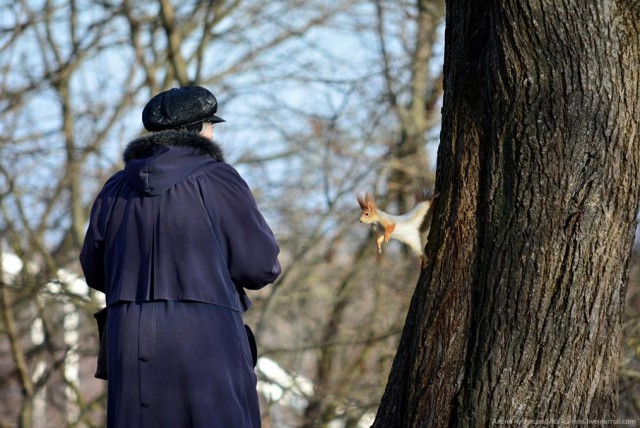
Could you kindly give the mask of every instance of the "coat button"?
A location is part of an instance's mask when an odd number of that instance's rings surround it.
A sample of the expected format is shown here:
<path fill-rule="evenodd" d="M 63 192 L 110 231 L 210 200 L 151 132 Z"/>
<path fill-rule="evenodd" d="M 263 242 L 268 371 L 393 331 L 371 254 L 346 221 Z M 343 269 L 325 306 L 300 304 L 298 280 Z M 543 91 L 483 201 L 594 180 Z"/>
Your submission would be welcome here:
<path fill-rule="evenodd" d="M 149 357 L 145 356 L 141 357 L 140 356 L 140 360 L 144 362 L 148 362 L 149 361 Z"/>
<path fill-rule="evenodd" d="M 141 403 L 142 407 L 148 408 L 149 406 L 150 408 L 150 403 L 148 402 L 143 402 Z"/>

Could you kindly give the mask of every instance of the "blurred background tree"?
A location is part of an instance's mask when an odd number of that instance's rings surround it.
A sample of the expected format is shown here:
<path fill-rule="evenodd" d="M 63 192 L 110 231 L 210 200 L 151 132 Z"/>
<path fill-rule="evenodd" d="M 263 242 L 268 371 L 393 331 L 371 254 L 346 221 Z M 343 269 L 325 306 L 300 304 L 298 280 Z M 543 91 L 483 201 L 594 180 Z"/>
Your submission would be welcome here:
<path fill-rule="evenodd" d="M 83 288 L 77 258 L 91 202 L 105 179 L 122 166 L 120 155 L 127 142 L 142 134 L 141 109 L 152 95 L 178 85 L 199 84 L 215 92 L 227 123 L 217 126 L 215 133 L 229 160 L 245 176 L 282 247 L 283 276 L 272 286 L 251 295 L 255 305 L 246 317 L 258 336 L 260 354 L 292 373 L 302 375 L 314 386 L 297 391 L 297 406 L 277 400 L 278 395 L 265 394 L 262 405 L 264 426 L 364 426 L 371 421 L 383 392 L 419 272 L 418 264 L 397 242 L 387 245 L 382 259 L 377 257 L 369 229 L 357 222 L 356 192 L 371 191 L 387 211 L 400 212 L 410 207 L 415 189 L 433 187 L 435 152 L 439 137 L 442 82 L 444 0 L 321 0 L 198 0 L 179 2 L 172 0 L 0 0 L 0 253 L 2 257 L 0 345 L 0 426 L 102 426 L 104 418 L 104 383 L 93 378 L 97 341 L 92 313 L 101 305 L 100 295 Z M 620 401 L 622 414 L 638 417 L 640 394 L 630 380 L 638 376 L 638 305 L 629 307 L 622 385 L 628 385 L 628 396 Z M 637 288 L 630 288 L 628 302 L 637 302 Z M 261 373 L 261 386 L 274 380 Z"/>

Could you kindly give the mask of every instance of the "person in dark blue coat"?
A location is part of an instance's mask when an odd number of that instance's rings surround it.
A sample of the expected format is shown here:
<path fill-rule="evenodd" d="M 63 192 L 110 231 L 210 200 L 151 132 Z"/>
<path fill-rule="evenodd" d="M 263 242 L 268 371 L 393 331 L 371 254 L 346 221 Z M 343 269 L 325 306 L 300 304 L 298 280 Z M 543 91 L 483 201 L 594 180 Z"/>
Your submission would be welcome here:
<path fill-rule="evenodd" d="M 276 280 L 281 271 L 278 259 L 279 248 L 272 232 L 259 211 L 250 189 L 235 169 L 224 161 L 222 151 L 213 140 L 213 124 L 225 121 L 216 115 L 218 101 L 206 88 L 193 86 L 171 89 L 152 98 L 143 111 L 143 125 L 152 133 L 130 142 L 124 152 L 125 167 L 108 180 L 94 202 L 80 260 L 88 285 L 105 293 L 107 303 L 105 332 L 108 381 L 107 427 L 200 427 L 239 428 L 260 426 L 260 414 L 256 387 L 254 342 L 243 322 L 242 314 L 251 305 L 244 289 L 259 289 Z"/>

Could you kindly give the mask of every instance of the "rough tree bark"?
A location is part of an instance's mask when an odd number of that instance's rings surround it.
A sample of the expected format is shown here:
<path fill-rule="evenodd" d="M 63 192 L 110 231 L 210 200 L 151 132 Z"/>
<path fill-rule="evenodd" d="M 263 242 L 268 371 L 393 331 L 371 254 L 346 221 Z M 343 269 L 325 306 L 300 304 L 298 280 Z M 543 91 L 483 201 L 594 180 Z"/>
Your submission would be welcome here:
<path fill-rule="evenodd" d="M 374 427 L 485 426 L 500 421 L 615 419 L 617 404 L 618 359 L 621 340 L 621 320 L 640 189 L 640 12 L 628 1 L 539 0 L 474 2 L 451 0 L 447 2 L 444 108 L 436 187 L 441 196 L 435 214 L 427 250 L 431 262 L 419 279 L 398 350 Z"/>

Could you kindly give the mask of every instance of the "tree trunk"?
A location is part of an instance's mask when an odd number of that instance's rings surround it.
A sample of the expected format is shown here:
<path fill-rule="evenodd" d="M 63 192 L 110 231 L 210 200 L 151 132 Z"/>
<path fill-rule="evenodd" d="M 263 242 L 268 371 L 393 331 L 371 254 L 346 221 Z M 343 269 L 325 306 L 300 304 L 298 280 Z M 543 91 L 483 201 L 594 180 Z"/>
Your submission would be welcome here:
<path fill-rule="evenodd" d="M 374 427 L 463 426 L 486 426 L 502 420 L 523 424 L 526 420 L 560 420 L 615 419 L 617 404 L 618 359 L 621 337 L 621 319 L 640 191 L 640 14 L 627 1 L 548 0 L 471 2 L 451 0 L 447 3 L 444 109 L 436 188 L 440 195 L 427 248 L 431 263 L 419 280 L 387 386 Z"/>

